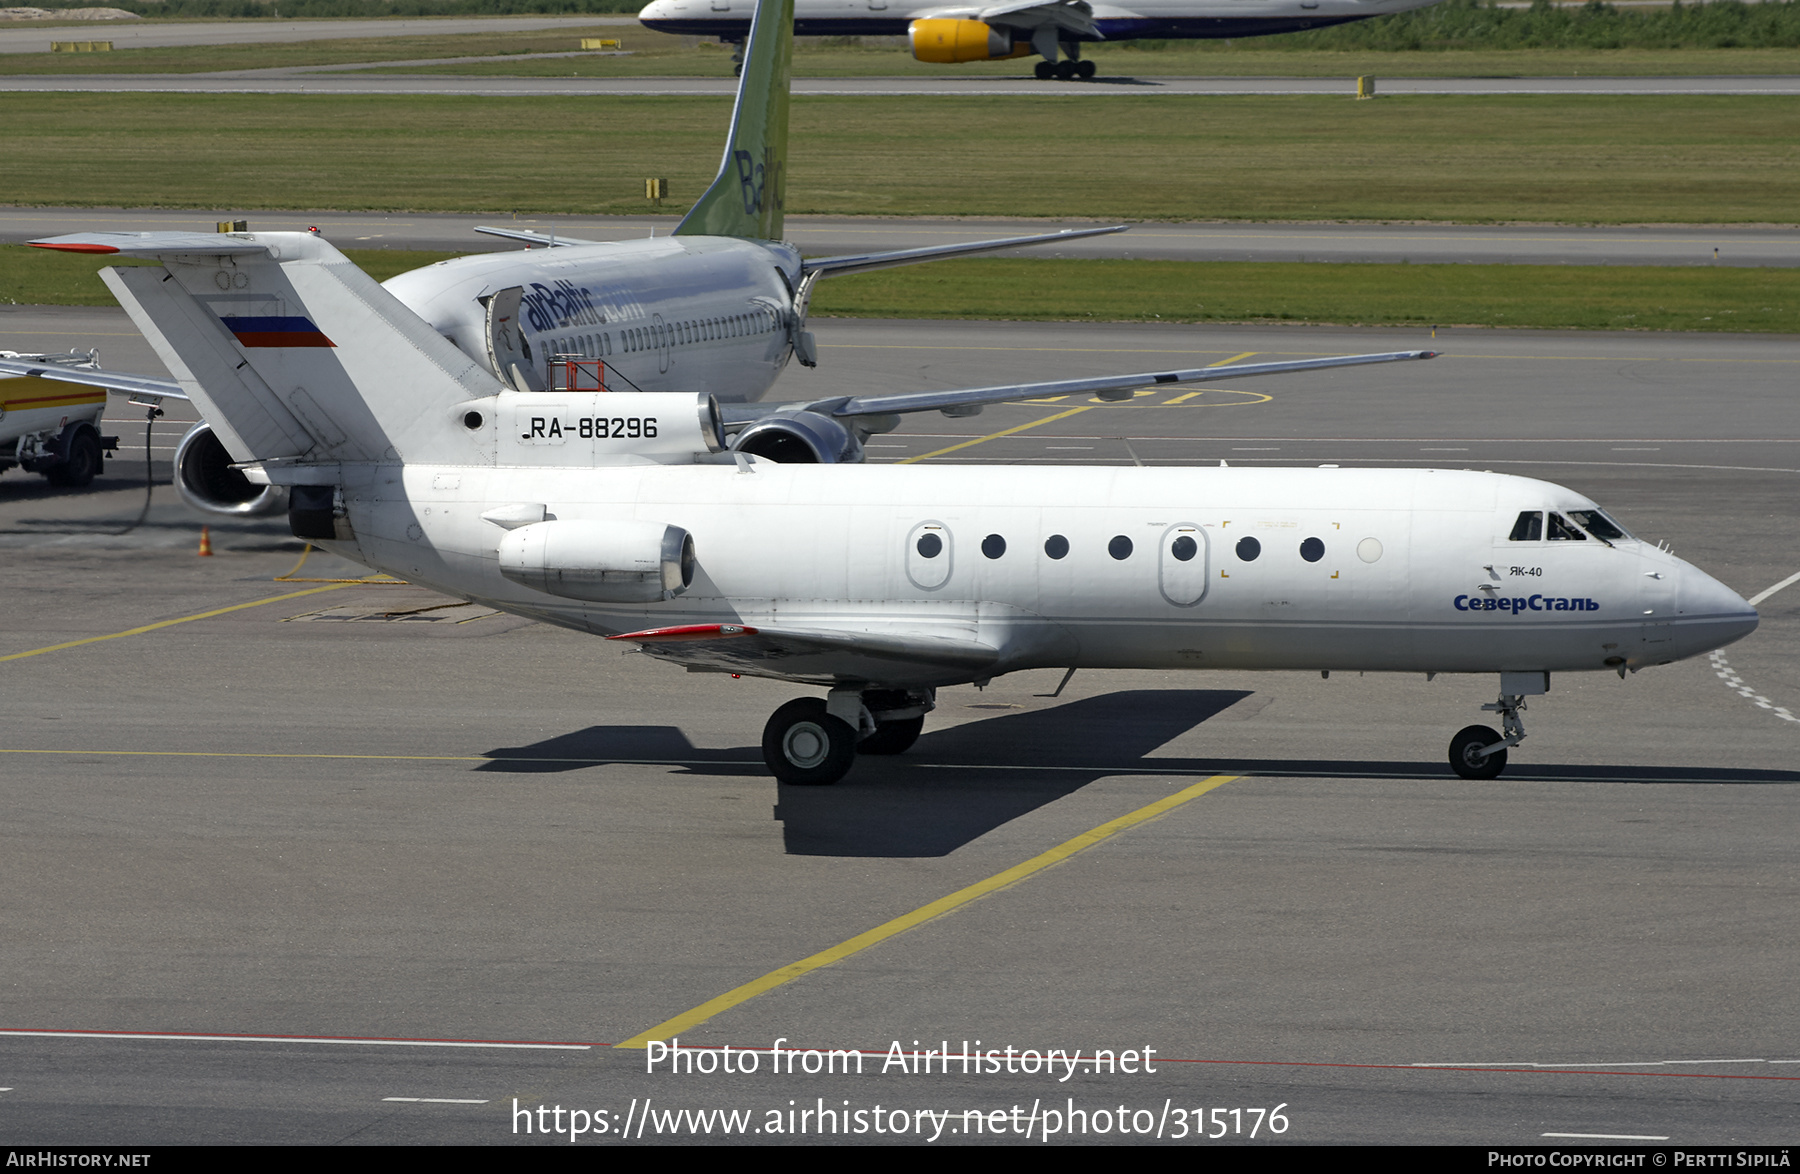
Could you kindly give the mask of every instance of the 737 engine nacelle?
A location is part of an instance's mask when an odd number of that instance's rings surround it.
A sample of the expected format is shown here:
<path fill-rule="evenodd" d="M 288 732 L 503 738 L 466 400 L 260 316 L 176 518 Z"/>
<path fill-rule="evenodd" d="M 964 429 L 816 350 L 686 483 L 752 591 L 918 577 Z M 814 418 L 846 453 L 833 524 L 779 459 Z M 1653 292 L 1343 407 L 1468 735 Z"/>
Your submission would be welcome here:
<path fill-rule="evenodd" d="M 540 592 L 580 600 L 615 603 L 655 602 L 672 598 L 691 586 L 695 566 L 692 536 L 681 527 L 643 521 L 567 519 L 535 523 L 511 531 L 502 539 L 498 551 L 500 573 L 510 581 Z"/>
<path fill-rule="evenodd" d="M 913 21 L 909 26 L 908 36 L 912 54 L 920 61 L 935 63 L 957 63 L 1015 58 L 1030 55 L 1033 51 L 1029 40 L 1015 42 L 1012 30 L 994 27 L 980 21 L 968 19 L 933 18 Z"/>

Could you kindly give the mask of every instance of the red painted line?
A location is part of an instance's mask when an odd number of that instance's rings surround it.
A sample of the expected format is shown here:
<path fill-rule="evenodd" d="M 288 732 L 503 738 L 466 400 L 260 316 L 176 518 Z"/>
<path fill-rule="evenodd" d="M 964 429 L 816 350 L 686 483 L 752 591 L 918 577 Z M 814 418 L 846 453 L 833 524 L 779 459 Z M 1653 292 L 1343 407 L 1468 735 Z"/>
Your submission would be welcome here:
<path fill-rule="evenodd" d="M 235 335 L 240 344 L 247 348 L 289 348 L 306 347 L 335 348 L 335 344 L 321 332 L 247 331 Z"/>
<path fill-rule="evenodd" d="M 119 249 L 109 245 L 76 243 L 62 244 L 43 242 L 26 242 L 34 247 L 78 253 L 103 254 L 118 253 Z"/>
<path fill-rule="evenodd" d="M 744 625 L 716 624 L 702 624 L 665 627 L 605 637 L 610 640 L 627 640 L 638 642 L 655 640 L 669 642 L 706 640 L 758 634 L 758 629 Z"/>

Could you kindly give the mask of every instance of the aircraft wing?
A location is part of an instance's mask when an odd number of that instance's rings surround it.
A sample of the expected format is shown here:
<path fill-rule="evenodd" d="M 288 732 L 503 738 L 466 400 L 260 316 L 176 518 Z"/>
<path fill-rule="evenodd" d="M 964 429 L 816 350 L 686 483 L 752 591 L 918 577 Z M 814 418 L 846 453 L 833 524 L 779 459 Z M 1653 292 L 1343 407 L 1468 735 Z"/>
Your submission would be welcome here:
<path fill-rule="evenodd" d="M 1086 394 L 1105 400 L 1128 400 L 1135 389 L 1156 385 L 1199 383 L 1322 369 L 1435 358 L 1438 351 L 1404 351 L 1253 364 L 1232 365 L 984 387 L 875 396 L 844 397 L 779 405 L 761 404 L 720 405 L 727 427 L 747 424 L 777 411 L 809 411 L 836 417 L 875 416 L 934 410 L 945 411 L 1018 400 Z"/>
<path fill-rule="evenodd" d="M 1100 37 L 1099 31 L 1093 20 L 1091 5 L 1084 0 L 1016 0 L 1010 3 L 1003 3 L 981 8 L 976 18 L 984 22 L 1023 27 L 1034 27 L 1047 24 L 1086 35 Z"/>
<path fill-rule="evenodd" d="M 823 277 L 870 271 L 959 256 L 973 255 L 1017 247 L 1078 239 L 1127 231 L 1128 225 L 1083 229 L 1067 229 L 1056 232 L 990 240 L 874 253 L 805 259 L 802 263 L 802 272 Z"/>
<path fill-rule="evenodd" d="M 477 226 L 473 231 L 482 234 L 519 241 L 529 244 L 559 247 L 602 243 L 582 238 L 548 234 L 524 229 L 514 229 L 490 226 Z"/>
<path fill-rule="evenodd" d="M 998 661 L 999 650 L 972 640 L 908 632 L 904 634 L 725 624 L 703 624 L 650 629 L 607 637 L 611 640 L 636 643 L 648 655 L 697 669 L 819 681 L 849 679 L 901 681 L 916 675 L 921 681 L 982 671 Z"/>
<path fill-rule="evenodd" d="M 0 375 L 20 377 L 35 377 L 53 381 L 98 387 L 123 394 L 187 400 L 177 381 L 94 369 L 72 368 L 59 365 L 0 358 Z"/>
<path fill-rule="evenodd" d="M 1063 230 L 1056 232 L 984 241 L 864 254 L 809 259 L 802 261 L 802 272 L 827 276 L 860 272 L 1013 248 L 1126 231 L 1127 225 L 1100 228 Z M 582 238 L 548 234 L 532 230 L 478 225 L 475 232 L 540 246 L 557 247 L 601 243 Z"/>

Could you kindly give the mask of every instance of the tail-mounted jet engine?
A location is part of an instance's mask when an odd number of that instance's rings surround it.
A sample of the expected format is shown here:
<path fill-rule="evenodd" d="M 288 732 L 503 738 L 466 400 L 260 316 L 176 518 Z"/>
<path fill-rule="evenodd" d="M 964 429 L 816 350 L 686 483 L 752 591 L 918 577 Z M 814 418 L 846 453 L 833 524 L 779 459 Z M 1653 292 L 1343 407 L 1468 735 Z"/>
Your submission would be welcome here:
<path fill-rule="evenodd" d="M 498 547 L 500 573 L 507 579 L 534 590 L 563 597 L 598 602 L 638 603 L 668 600 L 690 587 L 696 566 L 692 536 L 680 527 L 653 522 L 567 519 L 538 522 L 509 531 Z"/>
<path fill-rule="evenodd" d="M 242 517 L 273 513 L 286 507 L 288 495 L 286 488 L 253 484 L 242 472 L 232 468 L 232 458 L 206 422 L 200 422 L 188 431 L 180 442 L 174 456 L 175 484 L 183 500 L 199 511 L 231 517 Z"/>
<path fill-rule="evenodd" d="M 980 21 L 968 19 L 920 19 L 909 24 L 908 35 L 912 53 L 919 61 L 948 64 L 977 61 L 1010 59 L 1030 55 L 1034 50 L 1030 40 L 1015 41 L 1012 29 L 994 27 Z"/>
<path fill-rule="evenodd" d="M 775 413 L 761 418 L 739 431 L 732 444 L 732 450 L 764 458 L 777 463 L 861 463 L 864 458 L 863 446 L 855 433 L 833 418 L 811 411 Z"/>

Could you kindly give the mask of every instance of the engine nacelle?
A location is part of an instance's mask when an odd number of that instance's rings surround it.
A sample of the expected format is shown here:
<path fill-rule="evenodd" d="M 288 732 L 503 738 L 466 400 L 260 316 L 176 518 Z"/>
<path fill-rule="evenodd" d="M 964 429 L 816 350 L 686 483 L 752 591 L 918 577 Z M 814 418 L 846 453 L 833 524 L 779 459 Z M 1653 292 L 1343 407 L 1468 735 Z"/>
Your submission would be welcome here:
<path fill-rule="evenodd" d="M 774 414 L 761 418 L 738 433 L 731 447 L 733 451 L 746 453 L 780 463 L 861 463 L 864 457 L 862 445 L 853 432 L 833 418 L 809 410 Z"/>
<path fill-rule="evenodd" d="M 912 53 L 920 61 L 936 63 L 956 63 L 1016 58 L 1029 55 L 1033 52 L 1029 39 L 1015 42 L 1012 29 L 993 27 L 978 20 L 935 18 L 915 20 L 909 25 L 908 36 Z"/>
<path fill-rule="evenodd" d="M 598 602 L 629 603 L 653 602 L 673 598 L 691 586 L 694 573 L 694 547 L 690 533 L 679 527 L 652 522 L 567 519 L 533 523 L 508 532 L 498 548 L 500 573 L 507 579 L 534 590 L 563 597 Z"/>
<path fill-rule="evenodd" d="M 289 494 L 284 487 L 253 484 L 242 472 L 232 468 L 233 460 L 208 424 L 203 421 L 191 428 L 179 443 L 174 458 L 174 482 L 183 500 L 200 511 L 230 517 L 244 517 L 272 513 L 285 508 Z"/>
<path fill-rule="evenodd" d="M 454 409 L 453 418 L 472 432 L 485 426 L 490 411 L 499 430 L 499 458 L 502 465 L 584 467 L 638 457 L 657 459 L 686 458 L 719 451 L 726 446 L 719 408 L 713 396 L 700 393 L 649 393 L 560 391 L 529 393 L 506 392 L 486 400 L 465 402 Z"/>

